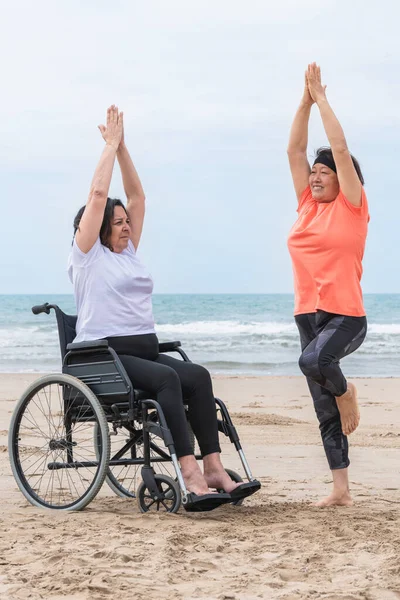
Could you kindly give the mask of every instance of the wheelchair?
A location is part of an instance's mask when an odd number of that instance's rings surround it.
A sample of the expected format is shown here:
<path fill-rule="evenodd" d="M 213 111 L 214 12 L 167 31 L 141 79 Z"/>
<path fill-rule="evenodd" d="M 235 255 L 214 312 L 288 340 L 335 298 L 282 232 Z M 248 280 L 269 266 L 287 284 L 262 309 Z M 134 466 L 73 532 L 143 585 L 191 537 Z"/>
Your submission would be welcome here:
<path fill-rule="evenodd" d="M 19 400 L 12 416 L 9 433 L 9 454 L 12 471 L 19 488 L 29 502 L 38 507 L 67 511 L 83 509 L 92 501 L 105 481 L 116 495 L 125 498 L 136 499 L 141 512 L 158 511 L 176 513 L 181 505 L 189 511 L 211 510 L 214 506 L 199 508 L 196 495 L 186 489 L 174 447 L 174 443 L 161 407 L 152 395 L 142 390 L 134 389 L 119 357 L 106 340 L 99 340 L 74 343 L 77 316 L 65 314 L 57 305 L 46 303 L 32 307 L 32 312 L 36 315 L 54 310 L 56 315 L 62 361 L 62 372 L 46 375 L 33 382 Z M 242 485 L 249 486 L 249 494 L 259 489 L 261 484 L 253 477 L 225 403 L 215 397 L 219 431 L 229 438 L 237 450 L 248 481 Z M 177 352 L 184 361 L 189 361 L 179 341 L 160 343 L 159 352 Z M 197 460 L 201 460 L 201 456 L 195 452 L 195 438 L 188 422 L 191 443 Z M 229 476 L 236 482 L 243 482 L 239 474 L 227 469 Z M 242 504 L 243 498 L 229 500 L 233 504 Z"/>

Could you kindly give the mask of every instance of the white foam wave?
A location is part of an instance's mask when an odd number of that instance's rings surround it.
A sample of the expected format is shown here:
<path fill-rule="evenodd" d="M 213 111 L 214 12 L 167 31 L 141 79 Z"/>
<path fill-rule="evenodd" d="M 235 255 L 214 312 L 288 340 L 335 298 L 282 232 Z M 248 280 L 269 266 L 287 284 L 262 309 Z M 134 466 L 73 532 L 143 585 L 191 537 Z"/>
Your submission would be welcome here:
<path fill-rule="evenodd" d="M 224 321 L 194 321 L 185 323 L 171 324 L 170 323 L 157 325 L 156 330 L 161 333 L 189 334 L 192 335 L 241 335 L 245 334 L 250 335 L 274 335 L 296 333 L 297 329 L 295 323 L 263 322 L 256 322 L 244 323 L 240 321 L 235 321 L 228 320 Z"/>
<path fill-rule="evenodd" d="M 396 323 L 386 323 L 382 324 L 368 324 L 368 334 L 379 334 L 386 335 L 384 334 L 396 335 L 400 335 L 400 324 Z"/>
<path fill-rule="evenodd" d="M 173 324 L 169 323 L 157 325 L 157 331 L 161 333 L 170 333 L 200 335 L 284 335 L 299 334 L 295 323 L 269 322 L 250 322 L 246 323 L 241 321 L 225 320 L 227 321 L 195 321 L 184 323 Z M 368 334 L 379 335 L 400 335 L 400 323 L 384 323 L 380 324 L 372 323 L 368 325 Z"/>

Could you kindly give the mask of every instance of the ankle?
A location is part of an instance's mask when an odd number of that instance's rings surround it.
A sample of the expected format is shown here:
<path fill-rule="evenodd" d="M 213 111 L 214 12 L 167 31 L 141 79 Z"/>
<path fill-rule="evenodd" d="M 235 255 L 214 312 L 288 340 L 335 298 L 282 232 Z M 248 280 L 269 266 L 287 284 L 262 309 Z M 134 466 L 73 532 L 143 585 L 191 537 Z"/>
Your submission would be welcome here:
<path fill-rule="evenodd" d="M 221 461 L 219 452 L 215 452 L 207 455 L 203 457 L 203 467 L 204 473 L 215 473 L 219 472 L 224 471 L 224 468 Z"/>
<path fill-rule="evenodd" d="M 332 495 L 339 498 L 348 496 L 349 498 L 350 496 L 350 491 L 348 487 L 334 487 L 332 491 Z"/>
<path fill-rule="evenodd" d="M 201 472 L 200 468 L 194 456 L 192 455 L 188 455 L 180 458 L 179 459 L 180 466 L 183 476 L 190 476 Z"/>

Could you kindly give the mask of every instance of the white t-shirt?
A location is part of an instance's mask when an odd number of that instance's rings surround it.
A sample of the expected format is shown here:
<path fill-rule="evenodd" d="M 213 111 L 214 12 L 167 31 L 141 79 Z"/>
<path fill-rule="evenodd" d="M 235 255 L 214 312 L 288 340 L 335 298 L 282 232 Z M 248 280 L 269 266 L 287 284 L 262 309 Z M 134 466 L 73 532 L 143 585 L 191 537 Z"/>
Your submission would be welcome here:
<path fill-rule="evenodd" d="M 75 239 L 68 261 L 68 275 L 74 287 L 74 293 L 78 316 L 76 329 L 77 335 L 74 342 L 88 341 L 107 337 L 146 334 L 155 332 L 151 297 L 153 289 L 153 280 L 136 255 L 136 251 L 130 239 L 127 248 L 120 253 L 115 253 L 103 246 L 99 237 L 89 252 L 85 254 L 79 248 Z"/>

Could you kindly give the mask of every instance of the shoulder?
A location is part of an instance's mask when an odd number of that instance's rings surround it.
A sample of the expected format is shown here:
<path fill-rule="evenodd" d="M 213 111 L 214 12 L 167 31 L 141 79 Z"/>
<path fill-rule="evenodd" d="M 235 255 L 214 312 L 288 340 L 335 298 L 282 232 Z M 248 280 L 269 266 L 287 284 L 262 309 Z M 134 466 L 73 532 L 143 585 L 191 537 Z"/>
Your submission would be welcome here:
<path fill-rule="evenodd" d="M 348 212 L 357 217 L 363 218 L 365 220 L 369 221 L 370 218 L 369 213 L 368 202 L 366 194 L 364 187 L 361 187 L 361 206 L 355 206 L 347 199 L 342 190 L 340 190 L 335 202 L 343 206 Z"/>
<path fill-rule="evenodd" d="M 80 267 L 84 267 L 88 266 L 93 262 L 99 259 L 104 253 L 107 249 L 102 245 L 99 237 L 98 237 L 91 249 L 86 254 L 81 250 L 78 245 L 76 239 L 74 239 L 70 255 L 70 262 L 73 266 Z"/>
<path fill-rule="evenodd" d="M 311 203 L 315 203 L 315 200 L 313 199 L 311 189 L 309 185 L 308 185 L 304 191 L 302 193 L 300 197 L 297 209 L 297 211 L 299 214 L 303 211 L 305 207 L 310 205 Z"/>

